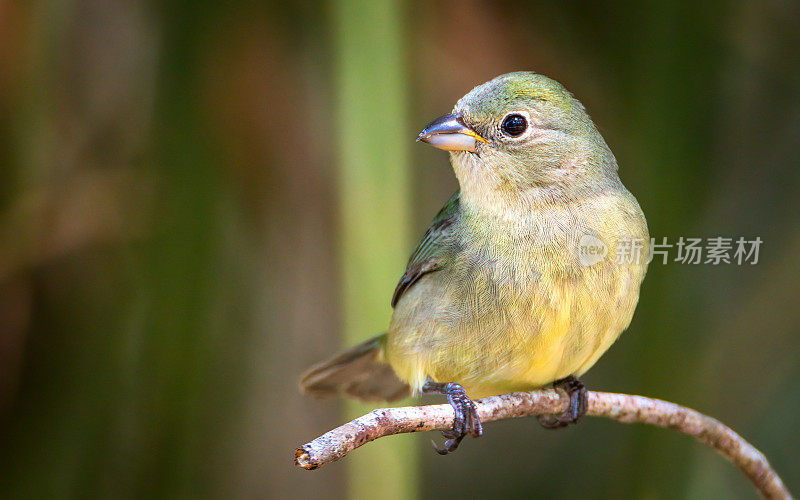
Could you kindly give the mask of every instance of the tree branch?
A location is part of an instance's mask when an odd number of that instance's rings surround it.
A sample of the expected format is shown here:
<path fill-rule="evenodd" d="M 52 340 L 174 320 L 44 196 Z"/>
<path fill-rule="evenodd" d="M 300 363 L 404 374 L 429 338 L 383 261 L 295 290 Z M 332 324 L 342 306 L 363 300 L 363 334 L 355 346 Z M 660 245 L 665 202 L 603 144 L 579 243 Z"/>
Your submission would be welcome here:
<path fill-rule="evenodd" d="M 643 423 L 672 429 L 691 436 L 720 452 L 743 472 L 766 498 L 786 499 L 792 496 L 762 453 L 721 422 L 688 408 L 665 401 L 632 395 L 598 392 L 588 392 L 588 415 L 606 417 L 625 423 Z M 377 409 L 335 429 L 298 448 L 295 452 L 295 464 L 309 471 L 341 458 L 354 449 L 381 437 L 403 433 L 451 429 L 454 413 L 449 404 L 438 405 Z M 483 422 L 534 415 L 559 413 L 567 407 L 567 400 L 552 389 L 490 397 L 476 401 L 478 415 Z"/>

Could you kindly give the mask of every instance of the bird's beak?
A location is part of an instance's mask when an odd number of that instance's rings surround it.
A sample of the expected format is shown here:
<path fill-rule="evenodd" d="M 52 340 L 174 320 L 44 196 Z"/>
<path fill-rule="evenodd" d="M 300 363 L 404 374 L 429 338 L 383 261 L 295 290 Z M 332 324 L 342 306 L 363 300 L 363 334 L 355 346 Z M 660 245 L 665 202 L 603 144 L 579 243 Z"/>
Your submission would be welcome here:
<path fill-rule="evenodd" d="M 476 152 L 477 142 L 489 142 L 473 130 L 465 125 L 461 116 L 457 114 L 448 114 L 436 119 L 427 126 L 418 136 L 417 141 L 422 141 L 440 149 L 451 151 L 465 151 Z"/>

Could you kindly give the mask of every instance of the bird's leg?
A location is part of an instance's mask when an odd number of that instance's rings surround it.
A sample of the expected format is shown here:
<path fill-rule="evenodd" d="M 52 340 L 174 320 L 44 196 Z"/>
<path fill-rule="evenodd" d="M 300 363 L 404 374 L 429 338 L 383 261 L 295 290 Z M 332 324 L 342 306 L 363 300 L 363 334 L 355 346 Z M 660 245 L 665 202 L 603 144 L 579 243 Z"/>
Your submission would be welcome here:
<path fill-rule="evenodd" d="M 445 455 L 456 450 L 463 438 L 468 434 L 476 438 L 482 435 L 482 427 L 475 404 L 470 400 L 462 386 L 455 383 L 437 383 L 429 378 L 420 391 L 429 394 L 441 394 L 446 395 L 449 403 L 454 409 L 455 415 L 452 430 L 442 431 L 442 435 L 447 439 L 443 448 L 434 447 L 438 454 Z"/>
<path fill-rule="evenodd" d="M 563 390 L 569 397 L 569 404 L 566 410 L 559 415 L 540 415 L 537 417 L 539 422 L 544 428 L 551 429 L 559 429 L 578 422 L 585 414 L 588 408 L 587 390 L 583 383 L 573 376 L 568 376 L 553 383 L 554 388 Z"/>

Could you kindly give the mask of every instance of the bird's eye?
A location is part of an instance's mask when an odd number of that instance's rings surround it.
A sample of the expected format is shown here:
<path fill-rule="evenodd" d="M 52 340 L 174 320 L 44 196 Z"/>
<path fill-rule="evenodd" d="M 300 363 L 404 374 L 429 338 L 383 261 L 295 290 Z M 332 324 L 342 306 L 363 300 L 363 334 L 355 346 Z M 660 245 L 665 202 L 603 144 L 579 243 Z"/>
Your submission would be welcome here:
<path fill-rule="evenodd" d="M 517 137 L 523 134 L 526 130 L 528 125 L 525 117 L 520 114 L 509 114 L 504 120 L 501 126 L 503 132 L 512 137 Z"/>

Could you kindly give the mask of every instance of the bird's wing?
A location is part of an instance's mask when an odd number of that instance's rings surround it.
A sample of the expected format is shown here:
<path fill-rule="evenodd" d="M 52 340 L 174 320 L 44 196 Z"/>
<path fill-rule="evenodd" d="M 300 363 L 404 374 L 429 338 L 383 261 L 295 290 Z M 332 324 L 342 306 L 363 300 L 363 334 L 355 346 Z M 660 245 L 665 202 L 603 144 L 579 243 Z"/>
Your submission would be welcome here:
<path fill-rule="evenodd" d="M 412 286 L 424 275 L 440 269 L 443 264 L 441 252 L 450 236 L 452 223 L 457 219 L 459 212 L 459 191 L 457 191 L 437 214 L 418 246 L 409 259 L 405 272 L 398 282 L 392 298 L 391 304 L 394 308 L 404 292 Z"/>

